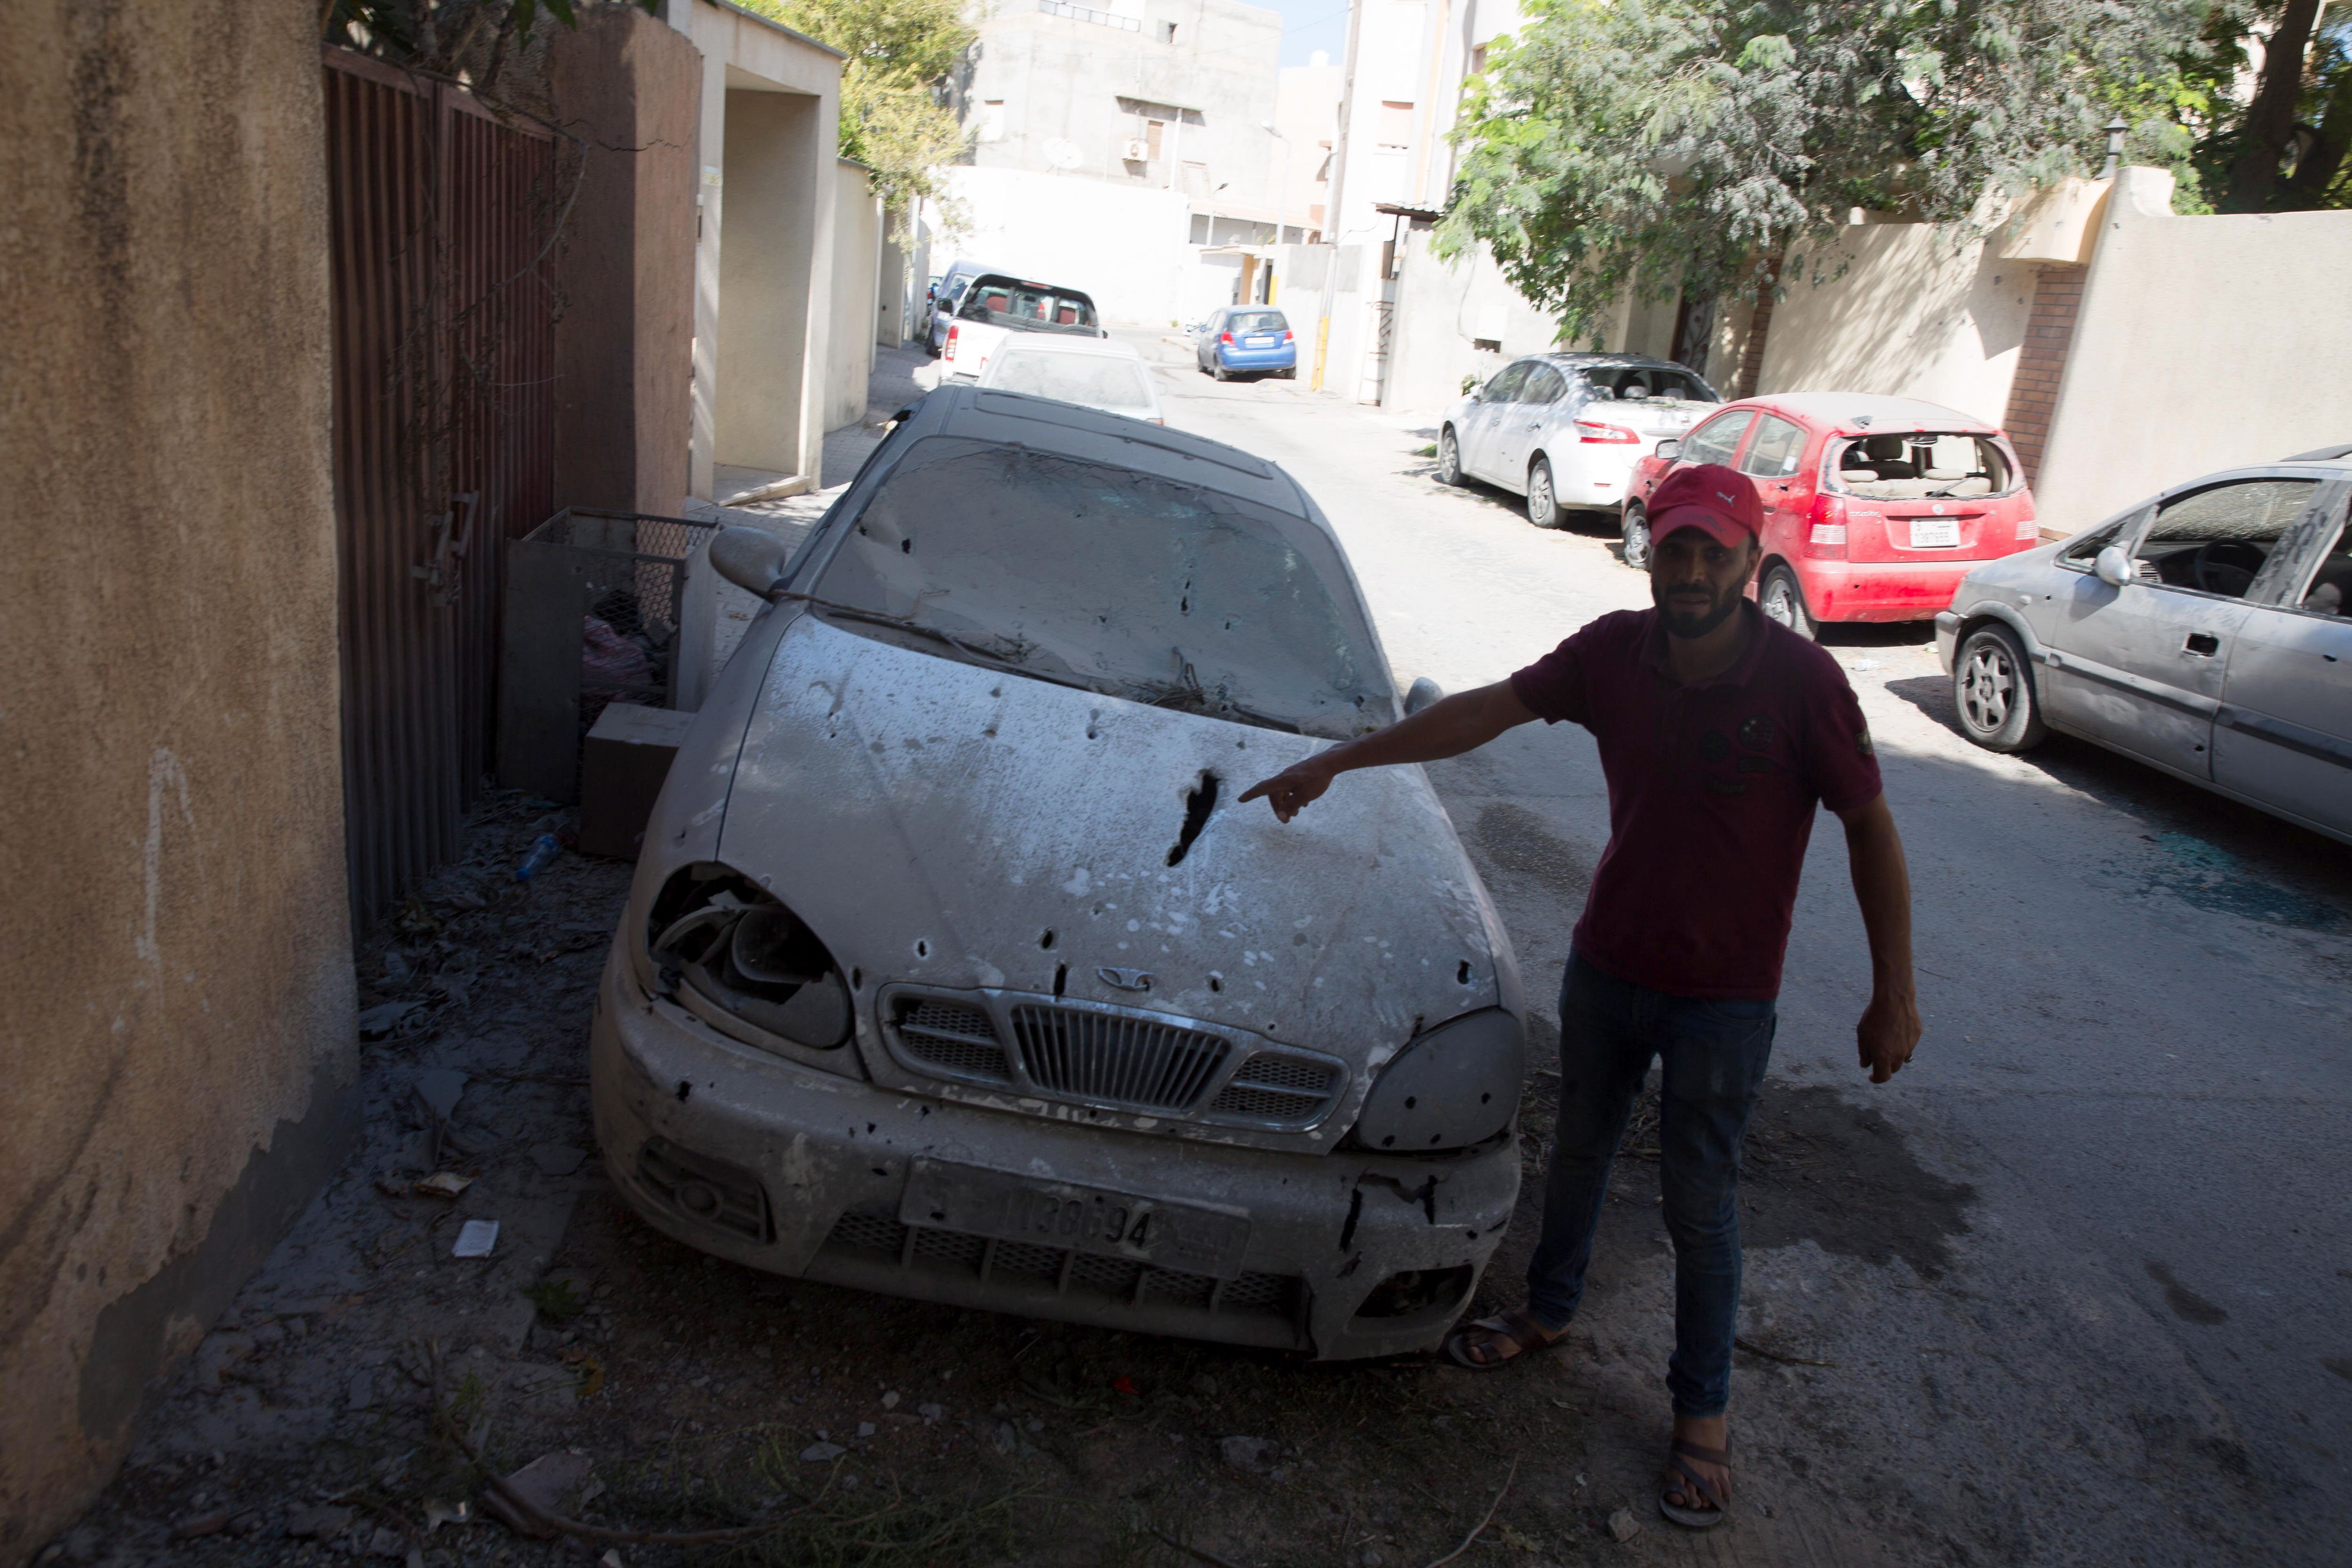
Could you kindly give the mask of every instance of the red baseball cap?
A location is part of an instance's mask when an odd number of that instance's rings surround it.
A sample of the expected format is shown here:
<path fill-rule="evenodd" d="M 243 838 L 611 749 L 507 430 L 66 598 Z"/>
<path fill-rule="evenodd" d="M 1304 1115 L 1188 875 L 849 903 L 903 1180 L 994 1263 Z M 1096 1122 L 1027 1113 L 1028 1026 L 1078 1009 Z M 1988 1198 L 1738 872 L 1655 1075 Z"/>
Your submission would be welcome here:
<path fill-rule="evenodd" d="M 1763 505 L 1749 477 L 1722 464 L 1706 464 L 1677 468 L 1667 475 L 1648 500 L 1651 537 L 1660 540 L 1685 527 L 1698 527 L 1726 547 L 1737 547 L 1745 536 L 1761 537 Z"/>

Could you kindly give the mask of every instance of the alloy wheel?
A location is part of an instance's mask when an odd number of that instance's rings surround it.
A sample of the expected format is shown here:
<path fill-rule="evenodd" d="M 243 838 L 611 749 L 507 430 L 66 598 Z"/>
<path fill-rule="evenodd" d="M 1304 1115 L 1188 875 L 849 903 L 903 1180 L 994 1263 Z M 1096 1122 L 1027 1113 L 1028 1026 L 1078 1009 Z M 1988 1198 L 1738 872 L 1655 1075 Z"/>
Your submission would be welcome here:
<path fill-rule="evenodd" d="M 1965 664 L 1961 689 L 1963 715 L 1972 730 L 1988 734 L 1999 731 L 2008 721 L 2017 673 L 2011 668 L 2004 648 L 1997 643 L 1981 643 L 1973 650 Z"/>

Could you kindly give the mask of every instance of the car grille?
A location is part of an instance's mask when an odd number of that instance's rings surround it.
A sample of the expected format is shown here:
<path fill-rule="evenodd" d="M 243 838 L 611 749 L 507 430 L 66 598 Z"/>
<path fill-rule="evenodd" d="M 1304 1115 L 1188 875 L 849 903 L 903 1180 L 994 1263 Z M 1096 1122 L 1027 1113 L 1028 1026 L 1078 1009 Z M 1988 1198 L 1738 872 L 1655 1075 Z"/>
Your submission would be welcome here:
<path fill-rule="evenodd" d="M 1010 1068 L 990 1016 L 982 1008 L 927 997 L 900 999 L 897 1026 L 908 1056 L 958 1076 L 1010 1083 Z"/>
<path fill-rule="evenodd" d="M 1325 1110 L 1342 1077 L 1337 1068 L 1327 1064 L 1273 1053 L 1261 1053 L 1245 1062 L 1209 1107 L 1209 1115 L 1256 1121 L 1311 1122 Z"/>
<path fill-rule="evenodd" d="M 1276 1130 L 1311 1126 L 1328 1112 L 1348 1081 L 1342 1066 L 1325 1058 L 1261 1045 L 1251 1037 L 1117 1007 L 998 993 L 946 994 L 895 989 L 885 995 L 886 1041 L 905 1067 L 928 1076 L 1011 1089 L 1025 1096 L 1150 1114 L 1170 1115 Z"/>
<path fill-rule="evenodd" d="M 1046 1093 L 1142 1110 L 1178 1111 L 1190 1110 L 1207 1089 L 1233 1047 L 1224 1037 L 1201 1031 L 1072 1008 L 1024 1005 L 1011 1010 L 1016 1040 L 1031 1081 Z"/>
<path fill-rule="evenodd" d="M 851 1213 L 843 1215 L 827 1237 L 825 1250 L 874 1259 L 891 1258 L 902 1268 L 961 1274 L 985 1280 L 1001 1279 L 1051 1286 L 1062 1294 L 1092 1296 L 1123 1304 L 1171 1306 L 1209 1313 L 1295 1319 L 1299 1303 L 1298 1280 L 1290 1277 L 1249 1271 L 1230 1281 L 1143 1264 L 1130 1259 L 987 1238 L 945 1229 L 908 1226 L 887 1214 Z"/>

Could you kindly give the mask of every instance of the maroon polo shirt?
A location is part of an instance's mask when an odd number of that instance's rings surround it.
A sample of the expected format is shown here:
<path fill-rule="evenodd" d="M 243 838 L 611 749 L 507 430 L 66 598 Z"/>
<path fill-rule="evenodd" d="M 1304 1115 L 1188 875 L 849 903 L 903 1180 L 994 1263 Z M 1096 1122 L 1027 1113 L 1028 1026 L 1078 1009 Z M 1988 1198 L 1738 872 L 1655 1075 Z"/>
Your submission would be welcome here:
<path fill-rule="evenodd" d="M 1601 616 L 1509 679 L 1521 702 L 1548 722 L 1578 721 L 1596 736 L 1610 801 L 1611 834 L 1572 939 L 1576 952 L 1610 975 L 1664 993 L 1697 998 L 1767 1000 L 1777 995 L 1795 897 L 1817 803 L 1840 812 L 1868 804 L 1883 787 L 1872 743 L 1857 700 L 1832 655 L 1742 604 L 1748 642 L 1738 663 L 1719 675 L 1685 685 L 1669 673 L 1664 626 L 1656 609 Z"/>

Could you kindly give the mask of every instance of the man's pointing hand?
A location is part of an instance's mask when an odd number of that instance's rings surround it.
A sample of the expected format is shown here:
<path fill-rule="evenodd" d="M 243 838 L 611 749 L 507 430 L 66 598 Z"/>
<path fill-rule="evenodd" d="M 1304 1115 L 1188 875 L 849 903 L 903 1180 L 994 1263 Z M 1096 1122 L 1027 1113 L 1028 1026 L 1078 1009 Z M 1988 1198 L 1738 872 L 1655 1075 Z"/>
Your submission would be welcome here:
<path fill-rule="evenodd" d="M 1265 796 L 1280 822 L 1287 823 L 1306 805 L 1325 793 L 1335 773 L 1325 764 L 1322 756 L 1303 760 L 1281 773 L 1252 786 L 1239 796 L 1239 804 Z"/>

